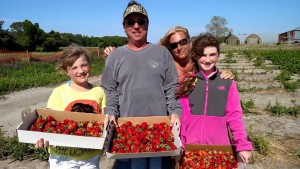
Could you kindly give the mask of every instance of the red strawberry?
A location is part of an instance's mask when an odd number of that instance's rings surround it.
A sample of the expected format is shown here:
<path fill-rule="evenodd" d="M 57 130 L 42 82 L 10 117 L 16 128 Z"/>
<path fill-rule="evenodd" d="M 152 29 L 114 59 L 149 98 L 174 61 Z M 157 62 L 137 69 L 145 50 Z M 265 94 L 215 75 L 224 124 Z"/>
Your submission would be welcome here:
<path fill-rule="evenodd" d="M 50 115 L 47 115 L 45 119 L 46 121 L 47 122 L 56 121 L 54 117 Z"/>

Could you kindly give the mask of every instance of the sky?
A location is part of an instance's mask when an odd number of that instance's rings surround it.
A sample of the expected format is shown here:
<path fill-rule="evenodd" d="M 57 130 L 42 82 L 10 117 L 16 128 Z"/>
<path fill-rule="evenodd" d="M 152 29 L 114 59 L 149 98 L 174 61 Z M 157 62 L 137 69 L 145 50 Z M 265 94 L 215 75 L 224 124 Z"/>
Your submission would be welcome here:
<path fill-rule="evenodd" d="M 141 3 L 147 10 L 150 23 L 148 33 L 148 41 L 152 43 L 158 43 L 159 41 L 170 28 L 179 25 L 188 28 L 191 36 L 195 36 L 206 31 L 205 27 L 210 21 L 213 16 L 219 16 L 224 18 L 228 21 L 227 27 L 232 29 L 234 35 L 245 34 L 249 35 L 253 33 L 263 36 L 263 41 L 267 42 L 277 40 L 278 34 L 300 27 L 300 0 L 183 0 L 136 0 Z M 109 36 L 126 36 L 122 27 L 123 13 L 128 4 L 129 0 L 33 0 L 0 0 L 0 20 L 4 21 L 3 29 L 10 29 L 10 25 L 15 22 L 22 22 L 27 19 L 33 23 L 38 23 L 41 29 L 48 33 L 52 30 L 63 33 L 81 34 L 81 35 L 98 37 Z"/>

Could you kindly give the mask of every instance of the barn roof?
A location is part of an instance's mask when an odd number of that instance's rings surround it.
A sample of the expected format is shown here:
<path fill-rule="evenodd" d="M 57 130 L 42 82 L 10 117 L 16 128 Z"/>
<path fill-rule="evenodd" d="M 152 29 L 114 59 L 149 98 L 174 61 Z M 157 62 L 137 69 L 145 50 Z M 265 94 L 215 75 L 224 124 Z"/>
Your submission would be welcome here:
<path fill-rule="evenodd" d="M 278 39 L 278 35 L 274 33 L 251 33 L 258 36 L 262 39 L 262 44 L 264 44 L 277 43 Z M 252 34 L 237 34 L 239 35 L 235 35 L 240 39 L 240 43 L 243 44 L 244 44 L 246 38 Z"/>

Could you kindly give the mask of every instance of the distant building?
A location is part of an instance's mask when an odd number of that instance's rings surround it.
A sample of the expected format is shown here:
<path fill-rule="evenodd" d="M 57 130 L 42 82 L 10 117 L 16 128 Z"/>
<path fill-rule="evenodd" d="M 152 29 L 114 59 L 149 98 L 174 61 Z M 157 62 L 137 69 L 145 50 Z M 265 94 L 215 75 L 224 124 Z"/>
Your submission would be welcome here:
<path fill-rule="evenodd" d="M 251 35 L 244 34 L 240 34 L 236 36 L 234 35 L 232 35 L 225 40 L 226 44 L 236 45 L 241 44 L 262 44 L 262 42 L 263 42 L 261 37 L 256 34 L 249 34 Z"/>
<path fill-rule="evenodd" d="M 300 27 L 296 28 L 296 29 L 285 32 L 279 34 L 278 39 L 278 43 L 299 43 L 300 41 Z"/>
<path fill-rule="evenodd" d="M 256 34 L 249 34 L 251 35 L 247 36 L 244 42 L 244 44 L 252 44 L 250 45 L 258 44 L 262 44 L 262 40 L 261 37 Z"/>
<path fill-rule="evenodd" d="M 254 44 L 258 45 L 267 44 L 276 44 L 278 40 L 277 38 L 278 38 L 276 33 L 260 33 L 256 34 L 249 34 L 251 35 L 244 34 L 232 35 L 228 37 L 225 41 L 226 44 L 234 45 L 245 44 Z"/>
<path fill-rule="evenodd" d="M 226 44 L 236 45 L 240 44 L 240 40 L 237 36 L 233 35 L 232 35 L 228 37 L 225 42 L 226 42 Z"/>

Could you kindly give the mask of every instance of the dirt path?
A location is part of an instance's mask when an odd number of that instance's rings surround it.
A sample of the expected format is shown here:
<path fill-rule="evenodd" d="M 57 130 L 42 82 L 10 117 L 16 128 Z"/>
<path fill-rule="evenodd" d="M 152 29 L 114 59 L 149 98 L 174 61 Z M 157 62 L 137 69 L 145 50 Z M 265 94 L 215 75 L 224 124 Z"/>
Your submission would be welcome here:
<path fill-rule="evenodd" d="M 248 89 L 254 87 L 260 91 L 254 92 L 249 91 L 240 93 L 241 100 L 248 100 L 252 99 L 255 103 L 255 106 L 260 113 L 256 115 L 254 114 L 247 114 L 244 116 L 244 120 L 247 131 L 251 128 L 252 132 L 264 137 L 270 144 L 270 154 L 267 156 L 262 156 L 254 152 L 254 161 L 246 167 L 249 169 L 267 169 L 271 168 L 300 169 L 300 159 L 294 156 L 295 152 L 300 152 L 300 118 L 290 117 L 292 116 L 276 117 L 272 116 L 263 110 L 268 103 L 274 104 L 277 101 L 286 106 L 290 106 L 295 103 L 300 103 L 300 92 L 288 93 L 283 91 L 277 84 L 278 83 L 273 81 L 273 77 L 279 73 L 269 72 L 265 72 L 252 66 L 254 64 L 245 62 L 242 57 L 236 64 L 228 65 L 234 70 L 238 71 L 239 78 L 238 82 L 242 88 Z M 5 95 L 5 99 L 0 99 L 0 126 L 7 136 L 14 136 L 16 127 L 21 123 L 21 113 L 24 108 L 45 108 L 49 97 L 54 87 L 39 87 Z M 42 169 L 49 168 L 48 163 L 37 160 L 31 161 L 20 161 L 4 160 L 0 162 L 0 169 Z M 100 163 L 102 169 L 110 169 L 114 160 L 107 160 L 104 156 Z M 95 85 L 99 85 L 100 81 L 100 77 L 92 77 L 89 81 Z M 260 89 L 265 89 L 271 84 L 276 84 L 274 92 L 265 91 Z M 225 68 L 229 66 L 225 63 L 220 63 Z"/>

